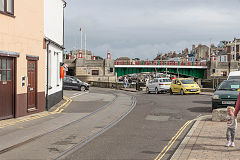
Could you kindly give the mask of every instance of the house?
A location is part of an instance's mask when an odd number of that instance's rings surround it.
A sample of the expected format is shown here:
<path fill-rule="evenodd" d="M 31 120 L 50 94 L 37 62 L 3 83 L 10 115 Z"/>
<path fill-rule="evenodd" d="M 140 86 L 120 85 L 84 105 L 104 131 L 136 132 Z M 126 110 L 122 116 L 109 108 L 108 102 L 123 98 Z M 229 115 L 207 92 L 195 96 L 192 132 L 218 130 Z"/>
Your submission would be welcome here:
<path fill-rule="evenodd" d="M 63 83 L 61 78 L 60 77 L 60 68 L 63 63 L 64 45 L 64 9 L 66 6 L 66 2 L 63 0 L 44 0 L 44 30 L 45 44 L 46 52 L 45 50 L 46 60 L 45 66 L 46 70 L 46 108 L 48 109 L 50 108 L 62 100 L 63 96 Z"/>
<path fill-rule="evenodd" d="M 229 55 L 228 57 L 230 61 L 239 61 L 239 57 L 240 43 L 240 39 L 234 38 L 234 40 L 230 43 L 227 44 L 227 54 Z"/>
<path fill-rule="evenodd" d="M 44 0 L 38 0 L 30 1 L 22 0 L 5 0 L 0 6 L 0 20 L 1 24 L 0 29 L 0 109 L 0 119 L 4 119 L 23 116 L 43 111 L 45 110 L 45 51 L 43 47 L 44 41 Z"/>

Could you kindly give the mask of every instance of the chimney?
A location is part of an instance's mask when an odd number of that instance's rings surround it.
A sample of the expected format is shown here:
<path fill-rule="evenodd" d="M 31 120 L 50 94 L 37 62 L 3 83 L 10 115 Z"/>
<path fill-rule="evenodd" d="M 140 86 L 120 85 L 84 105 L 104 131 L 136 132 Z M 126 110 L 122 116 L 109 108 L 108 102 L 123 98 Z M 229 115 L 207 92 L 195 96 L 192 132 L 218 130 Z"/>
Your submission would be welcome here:
<path fill-rule="evenodd" d="M 111 55 L 109 50 L 107 53 L 107 59 L 111 59 Z"/>
<path fill-rule="evenodd" d="M 79 54 L 79 58 L 82 58 L 82 50 L 80 50 Z"/>

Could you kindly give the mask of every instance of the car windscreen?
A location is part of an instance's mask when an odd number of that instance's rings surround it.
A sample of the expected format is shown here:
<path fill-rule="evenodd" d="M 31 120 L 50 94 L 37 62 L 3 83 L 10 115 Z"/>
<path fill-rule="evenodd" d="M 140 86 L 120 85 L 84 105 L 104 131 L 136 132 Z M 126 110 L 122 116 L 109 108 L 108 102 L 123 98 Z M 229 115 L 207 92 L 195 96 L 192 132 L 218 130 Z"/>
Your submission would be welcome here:
<path fill-rule="evenodd" d="M 186 80 L 181 80 L 182 84 L 194 84 L 195 82 L 193 80 L 189 79 L 184 79 Z"/>
<path fill-rule="evenodd" d="M 240 76 L 230 76 L 228 79 L 228 80 L 239 79 L 240 81 Z"/>
<path fill-rule="evenodd" d="M 218 90 L 238 90 L 240 87 L 240 81 L 225 81 L 221 83 L 217 89 Z"/>

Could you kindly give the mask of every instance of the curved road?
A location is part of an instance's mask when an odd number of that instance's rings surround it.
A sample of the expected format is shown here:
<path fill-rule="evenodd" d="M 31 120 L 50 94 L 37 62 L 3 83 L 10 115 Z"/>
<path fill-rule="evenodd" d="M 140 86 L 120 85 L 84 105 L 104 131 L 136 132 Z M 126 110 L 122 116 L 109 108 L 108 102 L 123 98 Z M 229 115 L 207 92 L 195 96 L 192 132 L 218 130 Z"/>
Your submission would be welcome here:
<path fill-rule="evenodd" d="M 178 95 L 160 94 L 130 93 L 126 93 L 137 97 L 137 104 L 134 110 L 124 119 L 111 129 L 106 132 L 89 143 L 66 158 L 66 160 L 90 159 L 95 160 L 117 159 L 121 160 L 128 159 L 133 159 L 140 160 L 144 159 L 151 160 L 155 159 L 160 152 L 183 125 L 184 123 L 201 115 L 210 114 L 211 112 L 211 100 L 209 95 L 183 95 L 185 96 Z M 191 126 L 190 124 L 162 159 L 169 159 Z M 100 91 L 103 89 L 93 89 L 93 91 Z M 110 89 L 109 92 L 113 92 Z M 109 91 L 105 89 L 104 91 Z"/>

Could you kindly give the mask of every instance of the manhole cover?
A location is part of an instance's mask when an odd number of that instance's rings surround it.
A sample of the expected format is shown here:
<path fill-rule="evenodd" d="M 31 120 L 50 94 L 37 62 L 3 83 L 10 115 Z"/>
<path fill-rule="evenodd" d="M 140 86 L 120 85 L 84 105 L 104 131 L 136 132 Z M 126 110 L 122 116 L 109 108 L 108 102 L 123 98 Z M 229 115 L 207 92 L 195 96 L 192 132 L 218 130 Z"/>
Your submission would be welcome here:
<path fill-rule="evenodd" d="M 168 121 L 170 116 L 160 116 L 149 115 L 144 119 L 148 120 L 157 121 Z"/>

